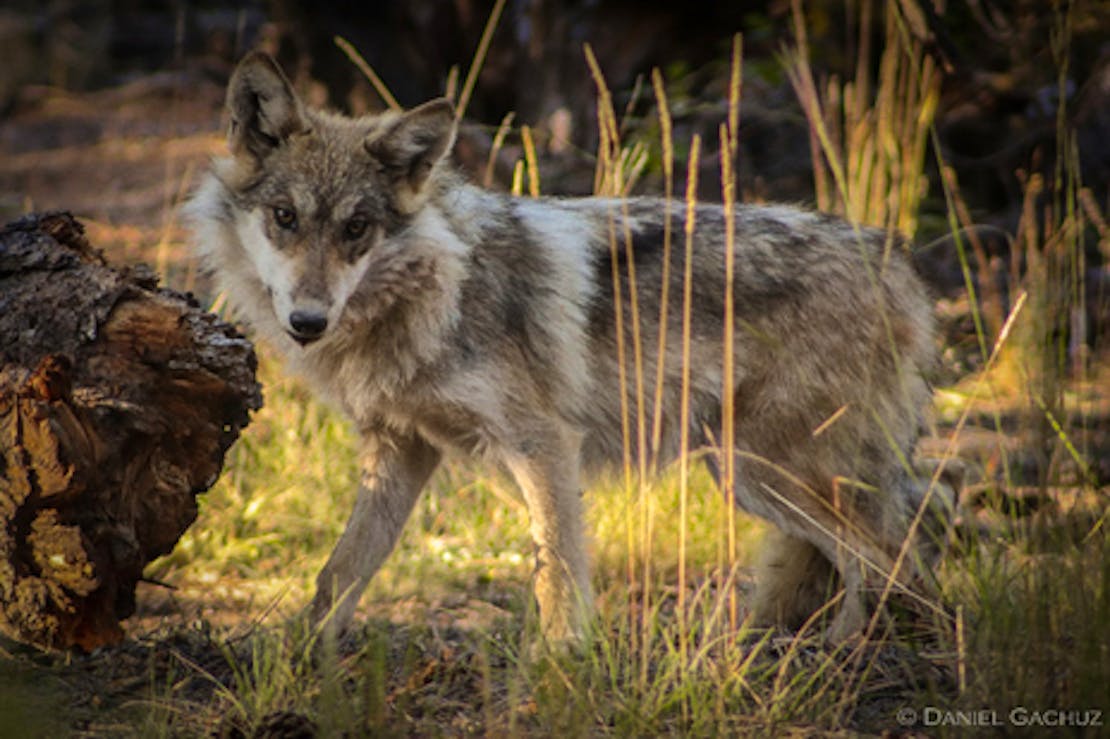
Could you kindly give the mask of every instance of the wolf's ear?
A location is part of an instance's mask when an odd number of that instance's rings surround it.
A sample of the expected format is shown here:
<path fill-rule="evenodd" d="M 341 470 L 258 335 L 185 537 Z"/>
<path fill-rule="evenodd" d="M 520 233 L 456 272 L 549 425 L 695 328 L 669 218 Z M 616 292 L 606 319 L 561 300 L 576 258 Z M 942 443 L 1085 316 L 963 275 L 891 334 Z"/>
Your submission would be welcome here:
<path fill-rule="evenodd" d="M 380 132 L 372 133 L 364 143 L 367 151 L 399 176 L 401 183 L 409 188 L 413 196 L 419 193 L 434 168 L 447 154 L 454 142 L 456 133 L 456 121 L 453 107 L 447 99 L 439 98 L 426 103 L 403 114 Z"/>
<path fill-rule="evenodd" d="M 288 80 L 274 59 L 264 52 L 256 51 L 243 58 L 233 74 L 227 92 L 226 104 L 230 115 L 229 146 L 235 156 L 246 154 L 258 160 L 263 159 L 288 138 L 306 128 L 300 104 Z"/>

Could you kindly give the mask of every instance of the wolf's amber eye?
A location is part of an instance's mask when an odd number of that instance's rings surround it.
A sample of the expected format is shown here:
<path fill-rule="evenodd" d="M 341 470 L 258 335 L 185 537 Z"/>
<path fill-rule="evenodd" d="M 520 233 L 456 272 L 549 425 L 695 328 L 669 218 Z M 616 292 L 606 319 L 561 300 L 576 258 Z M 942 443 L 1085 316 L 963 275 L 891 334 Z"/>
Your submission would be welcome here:
<path fill-rule="evenodd" d="M 278 226 L 284 229 L 291 230 L 295 229 L 297 224 L 297 219 L 296 212 L 292 209 L 279 206 L 275 206 L 273 210 L 274 219 Z"/>
<path fill-rule="evenodd" d="M 354 217 L 347 221 L 344 228 L 344 235 L 347 240 L 355 240 L 361 238 L 365 233 L 368 227 L 368 223 L 366 219 L 359 217 Z"/>

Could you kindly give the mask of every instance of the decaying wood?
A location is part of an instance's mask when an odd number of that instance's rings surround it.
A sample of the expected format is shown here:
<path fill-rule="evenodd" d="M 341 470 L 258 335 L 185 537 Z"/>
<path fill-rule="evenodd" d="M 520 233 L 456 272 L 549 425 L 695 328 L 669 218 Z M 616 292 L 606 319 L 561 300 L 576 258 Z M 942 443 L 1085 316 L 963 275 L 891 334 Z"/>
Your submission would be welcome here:
<path fill-rule="evenodd" d="M 191 297 L 157 287 L 157 280 L 146 268 L 113 269 L 86 240 L 81 225 L 66 213 L 28 217 L 0 229 L 0 629 L 19 639 L 44 646 L 94 648 L 122 637 L 119 621 L 134 612 L 135 588 L 146 563 L 170 551 L 197 514 L 196 497 L 216 481 L 225 453 L 261 402 L 253 346 L 230 326 L 202 311 Z"/>

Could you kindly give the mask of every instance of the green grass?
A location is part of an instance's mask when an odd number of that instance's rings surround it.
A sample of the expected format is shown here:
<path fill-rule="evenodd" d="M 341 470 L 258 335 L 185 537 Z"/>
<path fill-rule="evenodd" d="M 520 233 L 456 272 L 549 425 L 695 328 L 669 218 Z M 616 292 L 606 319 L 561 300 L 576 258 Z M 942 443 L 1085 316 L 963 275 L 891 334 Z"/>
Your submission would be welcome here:
<path fill-rule="evenodd" d="M 71 726 L 72 712 L 65 709 L 68 697 L 64 684 L 57 676 L 40 667 L 6 660 L 0 664 L 0 736 L 25 737 L 29 739 L 43 739 L 65 735 Z"/>
<path fill-rule="evenodd" d="M 962 571 L 952 577 L 953 600 L 964 605 L 968 628 L 965 660 L 968 666 L 967 687 L 956 705 L 1045 708 L 1107 708 L 1105 681 L 1110 674 L 1110 652 L 1105 631 L 1110 615 L 1110 540 L 1102 529 L 1088 529 L 1084 526 L 1071 529 L 1020 533 L 1001 541 L 975 547 L 962 561 Z"/>
<path fill-rule="evenodd" d="M 900 706 L 956 711 L 1102 707 L 1110 667 L 1105 625 L 1110 617 L 1110 540 L 1098 515 L 1036 522 L 1011 516 L 1006 533 L 959 543 L 940 574 L 949 607 L 960 616 L 960 633 L 944 622 L 925 626 L 925 636 L 882 635 L 864 648 L 830 649 L 814 628 L 795 636 L 751 630 L 743 621 L 743 602 L 764 525 L 744 515 L 736 516 L 737 569 L 729 571 L 726 503 L 704 469 L 692 467 L 688 513 L 682 521 L 676 470 L 641 491 L 612 477 L 591 488 L 587 497 L 600 611 L 590 646 L 571 654 L 536 654 L 536 623 L 529 592 L 531 564 L 526 510 L 510 483 L 484 469 L 453 462 L 437 474 L 409 522 L 400 544 L 364 597 L 367 625 L 338 648 L 317 643 L 295 615 L 311 593 L 312 578 L 339 534 L 352 504 L 358 466 L 358 439 L 341 416 L 312 398 L 261 347 L 267 403 L 230 455 L 225 475 L 202 500 L 201 516 L 171 555 L 158 562 L 150 574 L 182 585 L 237 580 L 268 598 L 282 596 L 281 616 L 257 609 L 262 622 L 229 644 L 218 636 L 221 670 L 201 669 L 186 659 L 176 666 L 178 675 L 199 675 L 214 686 L 208 698 L 184 712 L 197 733 L 217 724 L 252 732 L 282 710 L 311 718 L 323 735 L 376 731 L 405 735 L 478 730 L 502 735 L 715 735 L 832 730 L 852 722 L 875 730 L 888 726 Z M 184 719 L 173 680 L 153 681 L 144 735 L 172 734 Z M 998 395 L 996 391 L 947 395 L 949 423 L 955 423 L 963 407 Z M 679 533 L 685 529 L 688 589 L 678 604 Z M 492 605 L 474 627 L 465 620 L 477 603 Z"/>

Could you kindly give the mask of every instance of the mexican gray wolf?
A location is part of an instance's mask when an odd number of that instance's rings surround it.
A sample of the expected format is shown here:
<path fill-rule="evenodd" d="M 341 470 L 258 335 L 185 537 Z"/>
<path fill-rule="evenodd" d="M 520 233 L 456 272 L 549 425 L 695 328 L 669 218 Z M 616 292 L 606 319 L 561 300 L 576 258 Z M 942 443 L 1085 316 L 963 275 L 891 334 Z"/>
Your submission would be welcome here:
<path fill-rule="evenodd" d="M 274 60 L 257 51 L 240 62 L 227 91 L 229 157 L 217 159 L 189 205 L 199 257 L 230 304 L 319 394 L 345 411 L 362 436 L 364 466 L 354 511 L 318 580 L 311 613 L 337 630 L 347 627 L 362 591 L 390 553 L 425 484 L 445 454 L 479 455 L 512 475 L 524 495 L 537 557 L 534 585 L 543 635 L 554 642 L 576 641 L 585 634 L 593 607 L 582 497 L 584 480 L 607 465 L 620 464 L 628 444 L 654 470 L 681 455 L 683 431 L 720 480 L 725 455 L 733 455 L 736 504 L 777 526 L 776 545 L 758 574 L 752 609 L 757 622 L 797 626 L 824 602 L 831 572 L 843 589 L 826 633 L 843 640 L 865 625 L 880 587 L 916 583 L 927 568 L 933 546 L 912 521 L 930 497 L 910 461 L 930 392 L 924 377 L 935 357 L 931 302 L 900 244 L 831 216 L 786 206 L 735 206 L 733 250 L 726 248 L 726 213 L 720 205 L 696 205 L 690 259 L 682 243 L 688 207 L 657 198 L 519 198 L 473 186 L 449 164 L 457 122 L 450 102 L 436 99 L 409 111 L 352 118 L 305 107 Z M 638 330 L 641 347 L 657 347 L 665 331 L 665 352 L 641 352 L 643 378 L 662 377 L 661 404 L 647 403 L 646 427 L 659 429 L 650 446 L 622 434 L 622 415 L 636 406 L 632 341 Z M 720 447 L 726 394 L 734 401 L 731 449 Z M 732 322 L 725 321 L 726 259 L 733 253 Z M 724 362 L 725 326 L 733 326 L 731 377 Z M 683 303 L 686 270 L 692 278 L 687 323 Z M 669 282 L 667 319 L 660 319 L 664 279 Z M 627 277 L 634 270 L 636 312 Z"/>

